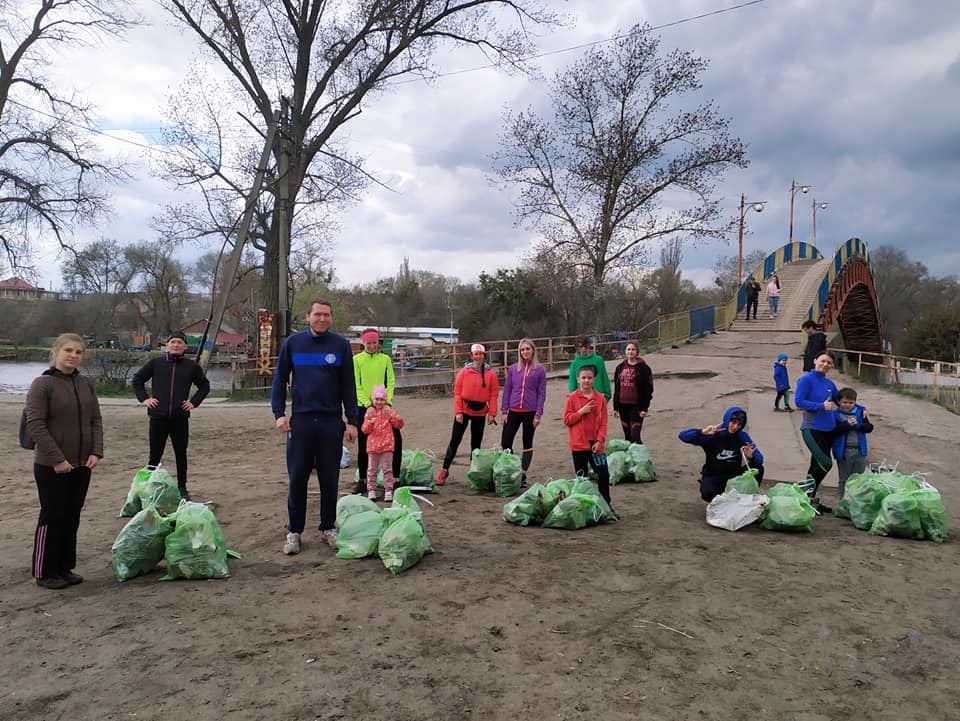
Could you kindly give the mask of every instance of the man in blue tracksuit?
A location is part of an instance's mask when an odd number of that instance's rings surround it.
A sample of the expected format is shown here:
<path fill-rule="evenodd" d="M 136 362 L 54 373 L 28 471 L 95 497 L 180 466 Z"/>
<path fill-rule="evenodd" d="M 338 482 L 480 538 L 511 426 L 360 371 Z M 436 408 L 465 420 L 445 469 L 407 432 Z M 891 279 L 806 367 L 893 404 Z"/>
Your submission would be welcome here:
<path fill-rule="evenodd" d="M 831 354 L 824 352 L 814 358 L 814 368 L 798 379 L 795 395 L 795 406 L 803 412 L 800 428 L 804 443 L 811 452 L 811 460 L 808 472 L 808 479 L 812 480 L 811 504 L 818 513 L 829 513 L 833 509 L 820 503 L 817 493 L 821 483 L 832 467 L 831 450 L 836 422 L 835 413 L 838 390 L 834 382 L 825 376 L 833 368 L 834 362 Z"/>
<path fill-rule="evenodd" d="M 346 339 L 330 331 L 332 312 L 329 301 L 314 300 L 306 316 L 310 328 L 287 337 L 279 353 L 271 390 L 271 405 L 279 432 L 287 433 L 288 507 L 289 524 L 284 553 L 288 555 L 299 553 L 306 520 L 307 485 L 311 471 L 316 469 L 320 488 L 320 538 L 333 546 L 336 537 L 335 520 L 341 455 L 344 438 L 351 443 L 357 439 L 357 399 L 351 347 Z M 292 413 L 289 419 L 285 416 L 287 384 L 291 376 Z"/>
<path fill-rule="evenodd" d="M 702 447 L 705 453 L 706 459 L 701 471 L 700 486 L 702 500 L 709 502 L 718 495 L 724 492 L 727 481 L 744 472 L 744 458 L 749 467 L 759 471 L 756 477 L 758 484 L 764 476 L 763 455 L 744 429 L 747 422 L 746 412 L 741 407 L 733 406 L 725 411 L 722 424 L 688 429 L 680 432 L 679 437 L 681 441 Z"/>

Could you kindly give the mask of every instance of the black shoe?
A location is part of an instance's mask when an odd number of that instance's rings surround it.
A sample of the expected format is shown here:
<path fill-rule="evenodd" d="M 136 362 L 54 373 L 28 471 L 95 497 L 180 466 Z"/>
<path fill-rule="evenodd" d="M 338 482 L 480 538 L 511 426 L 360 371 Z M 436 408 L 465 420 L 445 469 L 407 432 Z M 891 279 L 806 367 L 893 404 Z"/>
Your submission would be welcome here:
<path fill-rule="evenodd" d="M 36 578 L 36 583 L 38 586 L 52 590 L 61 590 L 66 588 L 70 585 L 68 581 L 60 577 L 48 577 L 44 578 Z"/>
<path fill-rule="evenodd" d="M 795 412 L 795 408 L 787 406 L 784 410 L 787 412 L 791 413 Z"/>
<path fill-rule="evenodd" d="M 832 513 L 832 508 L 821 503 L 819 499 L 813 498 L 815 499 L 811 499 L 811 505 L 818 514 Z"/>
<path fill-rule="evenodd" d="M 366 495 L 366 487 L 365 483 L 360 482 L 356 482 L 353 486 L 351 490 L 351 495 Z"/>
<path fill-rule="evenodd" d="M 781 408 L 775 406 L 773 410 L 775 412 L 782 412 Z"/>
<path fill-rule="evenodd" d="M 520 484 L 520 488 L 522 489 L 527 487 L 527 478 L 526 473 L 523 473 L 521 479 Z"/>
<path fill-rule="evenodd" d="M 62 574 L 61 573 L 61 578 L 65 581 L 70 585 L 75 585 L 79 584 L 83 582 L 83 577 L 71 571 L 68 571 Z"/>
<path fill-rule="evenodd" d="M 180 496 L 182 500 L 191 501 L 191 498 L 185 486 L 178 487 Z"/>

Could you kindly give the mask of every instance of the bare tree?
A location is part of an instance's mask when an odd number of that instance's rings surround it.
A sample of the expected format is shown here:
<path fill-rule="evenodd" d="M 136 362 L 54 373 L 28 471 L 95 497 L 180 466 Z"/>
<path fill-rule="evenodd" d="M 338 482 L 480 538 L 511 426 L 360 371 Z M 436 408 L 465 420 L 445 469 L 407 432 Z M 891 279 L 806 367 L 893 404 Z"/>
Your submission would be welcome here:
<path fill-rule="evenodd" d="M 125 256 L 134 273 L 134 280 L 130 282 L 135 285 L 140 300 L 146 309 L 142 316 L 155 339 L 163 337 L 170 331 L 178 329 L 183 321 L 182 310 L 187 287 L 182 266 L 173 256 L 172 246 L 148 242 L 141 242 L 125 248 Z"/>
<path fill-rule="evenodd" d="M 431 62 L 436 50 L 444 44 L 473 46 L 495 61 L 519 67 L 530 50 L 525 26 L 556 21 L 536 0 L 162 0 L 164 6 L 202 41 L 206 49 L 227 71 L 231 84 L 228 92 L 216 98 L 216 115 L 222 116 L 224 103 L 235 102 L 262 131 L 283 103 L 287 108 L 278 141 L 274 145 L 274 163 L 289 157 L 289 168 L 284 172 L 275 171 L 276 182 L 270 188 L 276 198 L 263 226 L 265 304 L 278 310 L 279 263 L 289 259 L 280 257 L 280 225 L 288 230 L 293 226 L 298 202 L 334 202 L 352 197 L 360 161 L 346 156 L 336 143 L 339 130 L 362 111 L 362 102 L 403 75 L 430 77 L 436 72 Z M 194 177 L 224 183 L 222 149 L 223 128 L 211 127 L 194 148 Z M 250 187 L 235 179 L 236 188 Z"/>
<path fill-rule="evenodd" d="M 728 168 L 747 166 L 743 143 L 727 134 L 729 123 L 709 101 L 689 110 L 679 110 L 701 87 L 700 77 L 708 62 L 682 51 L 659 55 L 659 39 L 646 27 L 636 27 L 610 44 L 594 48 L 570 68 L 557 74 L 551 88 L 553 118 L 545 121 L 532 110 L 507 114 L 501 152 L 493 157 L 503 183 L 519 188 L 518 214 L 520 222 L 542 233 L 538 251 L 556 255 L 561 262 L 581 268 L 599 297 L 609 270 L 647 264 L 651 241 L 680 234 L 695 240 L 726 235 L 734 220 L 722 218 L 719 202 L 713 198 L 716 183 Z"/>
<path fill-rule="evenodd" d="M 75 297 L 82 310 L 80 332 L 95 334 L 98 339 L 118 335 L 120 330 L 120 319 L 124 305 L 122 301 L 127 293 L 135 271 L 125 254 L 125 249 L 114 239 L 102 238 L 67 257 L 61 273 L 65 286 Z"/>
<path fill-rule="evenodd" d="M 132 23 L 120 12 L 124 4 L 117 0 L 0 0 L 0 265 L 31 273 L 34 244 L 40 236 L 50 235 L 66 248 L 75 226 L 92 221 L 108 209 L 103 184 L 118 177 L 120 170 L 96 159 L 96 149 L 88 134 L 93 125 L 89 105 L 70 91 L 55 88 L 43 72 L 63 47 L 92 43 L 105 35 L 119 34 Z"/>

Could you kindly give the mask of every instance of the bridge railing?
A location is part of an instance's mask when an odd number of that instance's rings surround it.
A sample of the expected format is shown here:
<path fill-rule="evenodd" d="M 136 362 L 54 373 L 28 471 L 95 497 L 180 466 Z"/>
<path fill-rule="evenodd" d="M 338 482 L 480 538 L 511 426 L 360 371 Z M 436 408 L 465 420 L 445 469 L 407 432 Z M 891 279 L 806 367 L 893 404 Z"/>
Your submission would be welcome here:
<path fill-rule="evenodd" d="M 844 349 L 831 349 L 840 360 L 840 369 L 844 372 L 864 378 L 881 385 L 916 394 L 926 397 L 956 413 L 960 413 L 960 363 L 956 363 L 888 354 L 880 354 Z"/>

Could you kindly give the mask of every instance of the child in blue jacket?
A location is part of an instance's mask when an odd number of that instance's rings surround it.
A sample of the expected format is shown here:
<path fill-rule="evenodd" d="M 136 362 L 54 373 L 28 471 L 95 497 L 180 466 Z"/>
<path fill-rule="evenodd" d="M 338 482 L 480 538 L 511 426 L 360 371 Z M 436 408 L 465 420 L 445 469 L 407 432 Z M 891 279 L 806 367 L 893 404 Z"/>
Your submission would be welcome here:
<path fill-rule="evenodd" d="M 839 478 L 839 498 L 843 497 L 846 481 L 851 474 L 865 472 L 867 461 L 867 443 L 865 434 L 872 432 L 873 426 L 864 406 L 856 403 L 857 394 L 854 389 L 848 387 L 838 390 L 838 407 L 835 411 L 836 427 L 832 450 L 833 454 L 836 459 Z"/>
<path fill-rule="evenodd" d="M 773 378 L 777 392 L 775 400 L 774 411 L 778 412 L 781 410 L 779 406 L 781 398 L 784 400 L 784 411 L 789 412 L 794 412 L 794 408 L 790 406 L 790 386 L 787 368 L 786 368 L 788 356 L 782 353 L 778 355 L 773 371 Z"/>
<path fill-rule="evenodd" d="M 727 481 L 743 473 L 744 460 L 748 466 L 759 471 L 755 479 L 759 482 L 763 479 L 764 470 L 762 454 L 745 430 L 747 419 L 746 413 L 741 407 L 733 406 L 725 411 L 722 424 L 684 430 L 679 433 L 679 439 L 683 442 L 699 446 L 705 451 L 705 463 L 701 470 L 700 487 L 702 499 L 707 502 L 724 492 Z"/>

